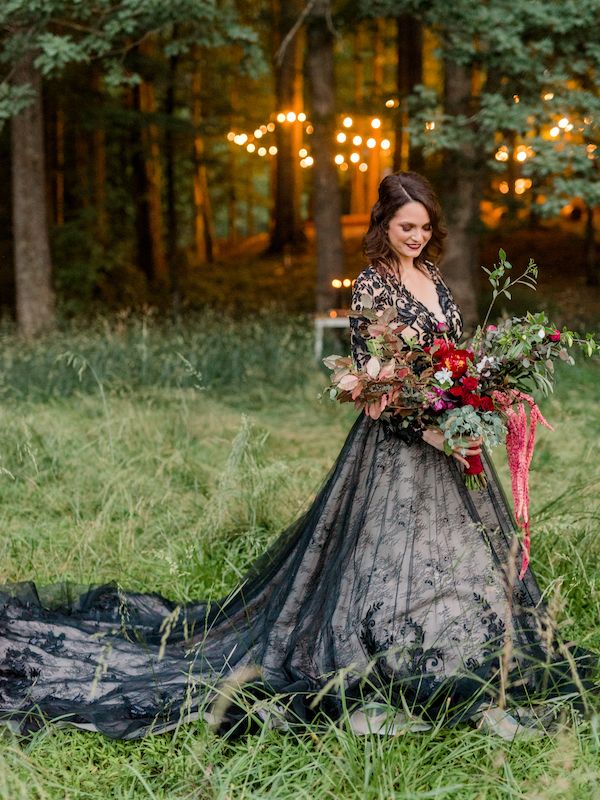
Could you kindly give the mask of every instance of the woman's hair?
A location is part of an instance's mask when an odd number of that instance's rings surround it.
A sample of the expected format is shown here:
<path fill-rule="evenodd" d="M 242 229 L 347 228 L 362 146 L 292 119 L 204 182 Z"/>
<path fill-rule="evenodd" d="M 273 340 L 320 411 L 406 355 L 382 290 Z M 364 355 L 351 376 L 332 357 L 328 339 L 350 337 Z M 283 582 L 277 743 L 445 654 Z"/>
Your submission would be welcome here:
<path fill-rule="evenodd" d="M 439 201 L 429 181 L 417 172 L 398 172 L 386 176 L 379 185 L 379 198 L 372 208 L 369 227 L 363 242 L 363 251 L 373 265 L 391 266 L 398 258 L 389 241 L 388 232 L 389 222 L 400 207 L 410 202 L 419 202 L 427 209 L 432 229 L 431 238 L 415 262 L 416 266 L 428 259 L 437 265 L 443 251 L 443 240 L 448 233 L 442 219 L 442 213 Z"/>

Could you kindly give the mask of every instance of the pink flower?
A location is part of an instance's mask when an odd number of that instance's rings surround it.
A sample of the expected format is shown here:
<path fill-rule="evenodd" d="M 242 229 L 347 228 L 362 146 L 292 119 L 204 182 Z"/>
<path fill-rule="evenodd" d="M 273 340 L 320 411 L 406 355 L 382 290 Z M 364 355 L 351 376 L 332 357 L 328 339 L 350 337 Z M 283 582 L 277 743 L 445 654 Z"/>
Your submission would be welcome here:
<path fill-rule="evenodd" d="M 561 334 L 559 330 L 555 329 L 549 336 L 550 341 L 555 342 L 559 342 L 561 338 Z"/>
<path fill-rule="evenodd" d="M 439 321 L 436 326 L 436 331 L 439 332 L 445 332 L 449 330 L 448 325 L 444 322 Z"/>
<path fill-rule="evenodd" d="M 490 332 L 496 331 L 498 326 L 491 324 L 487 326 L 486 330 Z"/>

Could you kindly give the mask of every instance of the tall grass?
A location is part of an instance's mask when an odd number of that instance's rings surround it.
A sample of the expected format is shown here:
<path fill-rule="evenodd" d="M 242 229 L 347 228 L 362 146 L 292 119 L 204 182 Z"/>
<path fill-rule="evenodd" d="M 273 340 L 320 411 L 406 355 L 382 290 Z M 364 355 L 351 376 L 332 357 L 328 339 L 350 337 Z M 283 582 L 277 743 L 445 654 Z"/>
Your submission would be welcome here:
<path fill-rule="evenodd" d="M 306 321 L 265 318 L 233 323 L 204 315 L 185 327 L 159 325 L 144 319 L 64 331 L 31 348 L 3 333 L 0 355 L 0 510 L 3 534 L 0 544 L 1 581 L 33 579 L 45 584 L 66 578 L 82 583 L 115 579 L 129 587 L 161 592 L 177 600 L 221 596 L 234 586 L 244 568 L 306 506 L 340 448 L 355 413 L 316 399 L 325 377 L 313 364 L 311 333 Z M 265 729 L 237 744 L 215 737 L 203 722 L 138 742 L 115 742 L 98 735 L 49 727 L 24 743 L 6 733 L 0 745 L 0 800 L 19 798 L 89 800 L 109 798 L 320 798 L 450 798 L 480 800 L 507 798 L 598 798 L 600 781 L 600 719 L 576 720 L 552 737 L 510 744 L 472 729 L 438 730 L 395 737 L 356 736 L 337 728 L 295 736 Z M 598 364 L 560 370 L 558 393 L 542 405 L 556 431 L 541 431 L 532 474 L 533 564 L 549 596 L 559 586 L 559 615 L 564 634 L 600 651 L 600 464 L 594 447 L 600 425 Z M 497 457 L 504 480 L 507 474 L 500 452 Z"/>

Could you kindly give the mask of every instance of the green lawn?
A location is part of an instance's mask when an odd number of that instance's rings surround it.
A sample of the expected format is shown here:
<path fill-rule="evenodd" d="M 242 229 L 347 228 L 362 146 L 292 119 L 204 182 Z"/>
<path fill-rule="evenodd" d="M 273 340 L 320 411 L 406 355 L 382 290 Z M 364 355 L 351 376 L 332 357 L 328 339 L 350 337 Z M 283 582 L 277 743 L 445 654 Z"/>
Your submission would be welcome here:
<path fill-rule="evenodd" d="M 310 361 L 310 335 L 305 324 L 265 319 L 234 327 L 205 320 L 184 330 L 136 326 L 65 332 L 29 349 L 4 335 L 0 358 L 0 482 L 2 526 L 1 580 L 100 582 L 114 578 L 126 587 L 158 591 L 179 600 L 221 595 L 234 585 L 246 565 L 305 507 L 340 449 L 355 413 L 316 398 L 326 378 Z M 67 798 L 71 800 L 117 798 L 312 798 L 473 798 L 599 798 L 600 792 L 600 720 L 599 716 L 541 740 L 510 744 L 470 729 L 413 734 L 393 739 L 355 737 L 336 729 L 300 739 L 267 731 L 234 744 L 215 737 L 203 723 L 138 742 L 115 742 L 96 734 L 50 728 L 23 743 L 6 734 L 1 741 L 0 798 Z M 544 587 L 556 594 L 565 633 L 600 652 L 600 459 L 598 455 L 600 363 L 580 363 L 574 369 L 560 369 L 558 392 L 541 406 L 556 432 L 540 431 L 532 475 L 533 563 Z M 501 452 L 497 454 L 501 475 L 507 477 Z"/>

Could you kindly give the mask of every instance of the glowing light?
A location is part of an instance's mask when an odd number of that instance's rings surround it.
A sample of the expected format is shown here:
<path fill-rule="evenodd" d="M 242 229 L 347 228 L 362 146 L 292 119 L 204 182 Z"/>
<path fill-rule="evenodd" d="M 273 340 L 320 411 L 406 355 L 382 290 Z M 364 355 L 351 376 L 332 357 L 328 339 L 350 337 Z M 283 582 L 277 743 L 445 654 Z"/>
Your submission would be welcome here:
<path fill-rule="evenodd" d="M 519 162 L 523 162 L 527 159 L 527 155 L 526 151 L 522 150 L 518 152 L 517 152 L 515 157 Z"/>
<path fill-rule="evenodd" d="M 362 137 L 358 135 L 357 135 L 353 137 L 352 141 L 355 146 L 358 146 L 362 144 Z"/>
<path fill-rule="evenodd" d="M 245 140 L 244 136 L 239 134 L 234 136 L 234 140 L 233 140 L 235 144 L 240 145 L 244 144 Z"/>
<path fill-rule="evenodd" d="M 371 127 L 375 129 L 379 129 L 381 126 L 381 120 L 378 118 L 373 118 L 371 121 Z"/>
<path fill-rule="evenodd" d="M 273 145 L 269 147 L 268 152 L 271 155 L 276 155 L 278 151 L 277 147 Z"/>
<path fill-rule="evenodd" d="M 385 104 L 387 108 L 393 108 L 395 105 L 395 100 L 391 98 L 387 100 Z"/>
<path fill-rule="evenodd" d="M 268 126 L 264 124 L 260 126 L 260 130 L 263 135 L 269 130 Z"/>
<path fill-rule="evenodd" d="M 425 125 L 426 130 L 434 130 L 436 125 L 435 121 L 428 121 L 430 122 L 426 122 Z"/>
<path fill-rule="evenodd" d="M 249 143 L 246 148 L 249 153 L 253 153 L 256 149 L 256 147 L 253 143 Z"/>
<path fill-rule="evenodd" d="M 375 148 L 377 143 L 376 144 L 376 140 L 372 137 L 370 137 L 366 142 L 367 147 L 371 149 Z"/>
<path fill-rule="evenodd" d="M 342 281 L 339 279 L 334 279 L 331 281 L 331 285 L 335 288 L 341 288 L 342 286 Z"/>
<path fill-rule="evenodd" d="M 337 318 L 338 315 L 336 310 L 330 310 L 329 313 L 329 317 L 332 318 Z"/>
<path fill-rule="evenodd" d="M 286 116 L 285 113 L 281 112 L 279 113 L 278 113 L 276 118 L 277 120 L 277 122 L 282 123 L 286 120 Z"/>
<path fill-rule="evenodd" d="M 502 162 L 507 161 L 509 157 L 507 145 L 503 145 L 495 152 L 495 159 Z"/>
<path fill-rule="evenodd" d="M 227 139 L 230 141 L 232 141 L 235 139 L 236 135 L 234 132 L 229 132 L 227 135 Z"/>
<path fill-rule="evenodd" d="M 591 124 L 593 122 L 593 118 L 590 116 L 586 116 L 583 118 L 583 122 L 587 125 Z"/>
<path fill-rule="evenodd" d="M 589 153 L 593 153 L 597 148 L 597 145 L 593 144 L 588 144 L 586 147 L 586 151 Z"/>
<path fill-rule="evenodd" d="M 298 121 L 302 122 L 306 121 L 306 115 L 304 112 L 300 112 L 297 116 Z"/>
<path fill-rule="evenodd" d="M 259 128 L 254 131 L 254 137 L 258 139 L 260 139 L 263 135 L 263 131 Z"/>
<path fill-rule="evenodd" d="M 553 137 L 553 138 L 558 136 L 560 132 L 560 128 L 555 126 L 556 127 L 551 128 L 550 132 L 549 132 L 551 137 Z"/>
<path fill-rule="evenodd" d="M 314 160 L 313 157 L 309 156 L 308 156 L 304 159 L 306 166 L 311 166 L 314 164 Z"/>
<path fill-rule="evenodd" d="M 306 157 L 308 154 L 308 152 L 306 148 L 301 148 L 298 153 L 298 155 L 302 158 Z"/>
<path fill-rule="evenodd" d="M 338 143 L 343 143 L 346 141 L 347 137 L 345 133 L 341 132 L 337 134 L 336 139 Z"/>
<path fill-rule="evenodd" d="M 348 169 L 349 168 L 347 163 L 345 162 L 341 164 L 340 165 L 340 170 L 343 171 L 347 171 Z"/>
<path fill-rule="evenodd" d="M 391 146 L 390 140 L 384 138 L 381 142 L 381 149 L 384 150 L 388 150 Z"/>
<path fill-rule="evenodd" d="M 364 162 L 359 165 L 359 170 L 362 172 L 366 172 L 368 169 L 368 165 Z"/>
<path fill-rule="evenodd" d="M 293 122 L 296 120 L 296 116 L 295 112 L 291 111 L 287 113 L 286 118 L 288 122 Z"/>
<path fill-rule="evenodd" d="M 520 178 L 515 181 L 515 193 L 519 195 L 523 194 L 525 192 L 527 187 L 525 179 Z"/>
<path fill-rule="evenodd" d="M 273 132 L 275 129 L 275 125 L 273 122 L 269 122 L 266 127 L 268 132 Z"/>
<path fill-rule="evenodd" d="M 308 124 L 305 130 L 308 135 L 311 135 L 314 131 L 314 127 L 310 124 Z"/>
<path fill-rule="evenodd" d="M 353 123 L 353 119 L 349 116 L 348 116 L 344 118 L 343 123 L 342 123 L 344 127 L 349 128 L 351 127 Z"/>
<path fill-rule="evenodd" d="M 520 98 L 518 94 L 514 94 L 516 95 L 513 95 L 513 100 L 516 104 L 520 102 Z"/>
<path fill-rule="evenodd" d="M 552 92 L 548 92 L 543 95 L 543 99 L 547 101 L 552 100 L 554 96 L 554 93 Z"/>
<path fill-rule="evenodd" d="M 499 191 L 503 194 L 507 194 L 509 191 L 509 186 L 507 182 L 506 181 L 502 181 L 499 185 Z"/>
<path fill-rule="evenodd" d="M 572 123 L 567 124 L 564 129 L 566 132 L 570 132 L 573 128 L 574 127 Z"/>
<path fill-rule="evenodd" d="M 352 163 L 356 163 L 359 162 L 360 158 L 360 156 L 358 153 L 354 152 L 350 155 L 350 160 Z"/>
<path fill-rule="evenodd" d="M 564 117 L 559 120 L 558 125 L 559 128 L 566 128 L 569 124 L 569 119 L 566 117 Z"/>
<path fill-rule="evenodd" d="M 347 278 L 343 280 L 343 286 L 346 287 L 350 287 L 352 284 L 352 280 Z"/>
<path fill-rule="evenodd" d="M 267 153 L 267 149 L 264 147 L 260 147 L 257 152 L 259 156 L 264 157 Z"/>
<path fill-rule="evenodd" d="M 339 165 L 343 164 L 345 160 L 343 155 L 341 154 L 337 154 L 334 159 L 335 163 Z"/>

